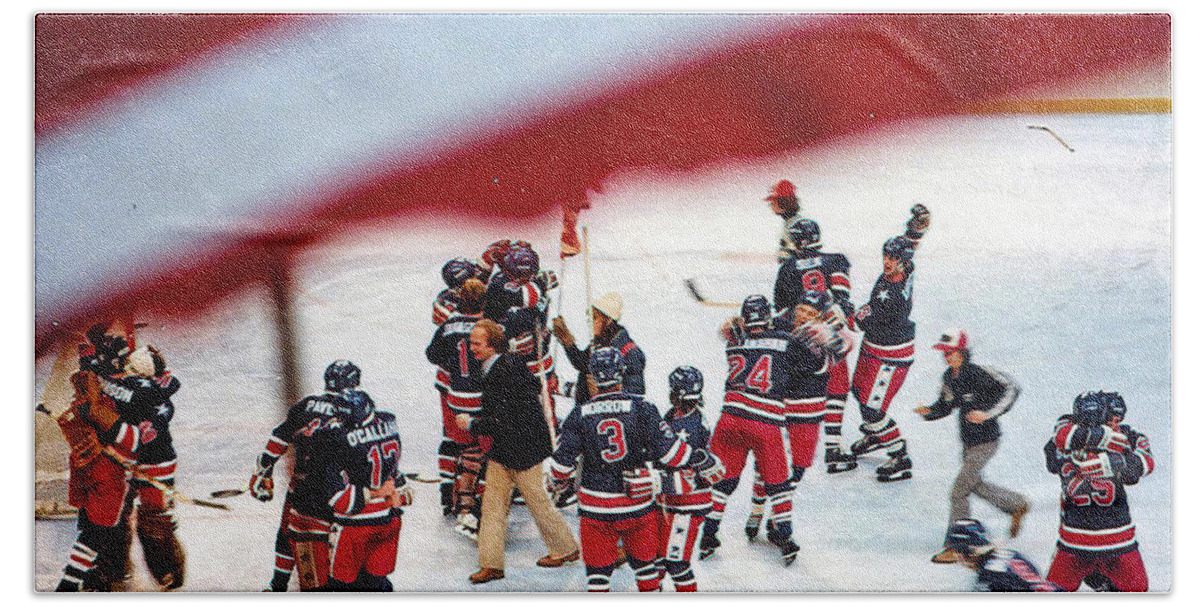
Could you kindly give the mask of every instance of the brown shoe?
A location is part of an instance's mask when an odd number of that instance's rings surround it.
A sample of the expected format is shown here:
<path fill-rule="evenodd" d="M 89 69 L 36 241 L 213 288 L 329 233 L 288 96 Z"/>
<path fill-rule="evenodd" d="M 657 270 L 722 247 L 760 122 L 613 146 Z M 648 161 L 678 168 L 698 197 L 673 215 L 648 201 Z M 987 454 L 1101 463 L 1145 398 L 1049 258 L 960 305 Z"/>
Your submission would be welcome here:
<path fill-rule="evenodd" d="M 1015 538 L 1019 533 L 1021 529 L 1023 519 L 1030 509 L 1029 503 L 1024 503 L 1011 514 L 1011 524 L 1009 530 L 1009 534 L 1010 538 Z"/>
<path fill-rule="evenodd" d="M 560 557 L 555 557 L 548 555 L 543 557 L 536 562 L 537 566 L 545 568 L 556 568 L 564 566 L 565 564 L 577 562 L 580 558 L 580 552 L 578 549 L 570 553 Z"/>
<path fill-rule="evenodd" d="M 503 579 L 505 576 L 503 570 L 491 568 L 481 568 L 480 570 L 470 576 L 468 580 L 473 584 L 481 584 Z"/>
<path fill-rule="evenodd" d="M 944 547 L 941 551 L 932 556 L 931 561 L 938 564 L 953 564 L 958 562 L 959 554 L 954 550 L 948 547 Z"/>

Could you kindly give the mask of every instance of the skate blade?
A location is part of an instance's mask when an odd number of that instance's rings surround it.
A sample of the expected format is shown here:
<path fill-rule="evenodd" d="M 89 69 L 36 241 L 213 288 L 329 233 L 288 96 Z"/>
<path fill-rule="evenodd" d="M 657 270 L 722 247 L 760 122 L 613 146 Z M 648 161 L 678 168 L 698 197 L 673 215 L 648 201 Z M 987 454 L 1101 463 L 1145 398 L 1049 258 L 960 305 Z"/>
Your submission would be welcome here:
<path fill-rule="evenodd" d="M 833 474 L 851 471 L 857 468 L 857 462 L 851 462 L 853 463 L 837 464 L 833 464 L 827 465 L 827 474 Z"/>
<path fill-rule="evenodd" d="M 912 473 L 907 471 L 904 472 L 892 477 L 880 476 L 876 479 L 881 482 L 891 482 L 907 480 L 912 478 Z"/>

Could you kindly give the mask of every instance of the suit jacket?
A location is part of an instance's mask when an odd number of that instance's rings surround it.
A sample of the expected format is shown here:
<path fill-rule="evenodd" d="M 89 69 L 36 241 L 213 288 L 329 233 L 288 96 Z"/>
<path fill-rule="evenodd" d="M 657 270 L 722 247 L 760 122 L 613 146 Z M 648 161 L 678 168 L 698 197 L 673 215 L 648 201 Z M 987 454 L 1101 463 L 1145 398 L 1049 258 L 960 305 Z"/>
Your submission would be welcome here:
<path fill-rule="evenodd" d="M 511 469 L 524 470 L 539 464 L 553 453 L 549 431 L 539 399 L 541 388 L 540 382 L 529 370 L 521 359 L 505 352 L 499 356 L 485 376 L 482 385 L 482 399 L 480 415 L 472 421 L 470 429 L 472 433 L 491 436 L 492 444 L 487 456 L 491 460 Z"/>

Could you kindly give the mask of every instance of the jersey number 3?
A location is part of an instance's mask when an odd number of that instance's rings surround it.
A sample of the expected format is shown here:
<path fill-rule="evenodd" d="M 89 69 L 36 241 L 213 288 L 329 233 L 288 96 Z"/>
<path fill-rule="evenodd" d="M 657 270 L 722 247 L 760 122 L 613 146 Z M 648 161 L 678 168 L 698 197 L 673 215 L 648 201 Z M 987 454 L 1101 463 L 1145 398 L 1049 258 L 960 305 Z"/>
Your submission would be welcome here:
<path fill-rule="evenodd" d="M 607 437 L 608 447 L 600 452 L 601 458 L 607 462 L 615 462 L 624 458 L 627 453 L 627 449 L 626 444 L 623 425 L 621 421 L 617 419 L 605 419 L 598 423 L 596 428 L 599 435 L 603 435 Z"/>

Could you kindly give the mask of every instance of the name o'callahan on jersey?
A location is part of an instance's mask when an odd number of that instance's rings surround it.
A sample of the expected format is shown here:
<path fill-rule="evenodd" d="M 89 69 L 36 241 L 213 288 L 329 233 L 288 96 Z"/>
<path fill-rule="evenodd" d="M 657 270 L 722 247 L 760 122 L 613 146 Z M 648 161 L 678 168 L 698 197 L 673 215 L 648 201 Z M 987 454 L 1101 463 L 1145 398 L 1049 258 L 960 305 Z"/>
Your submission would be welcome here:
<path fill-rule="evenodd" d="M 393 419 L 379 422 L 368 427 L 351 430 L 346 433 L 346 439 L 350 447 L 354 447 L 361 443 L 366 443 L 374 441 L 379 441 L 398 434 L 398 426 L 395 420 Z"/>

